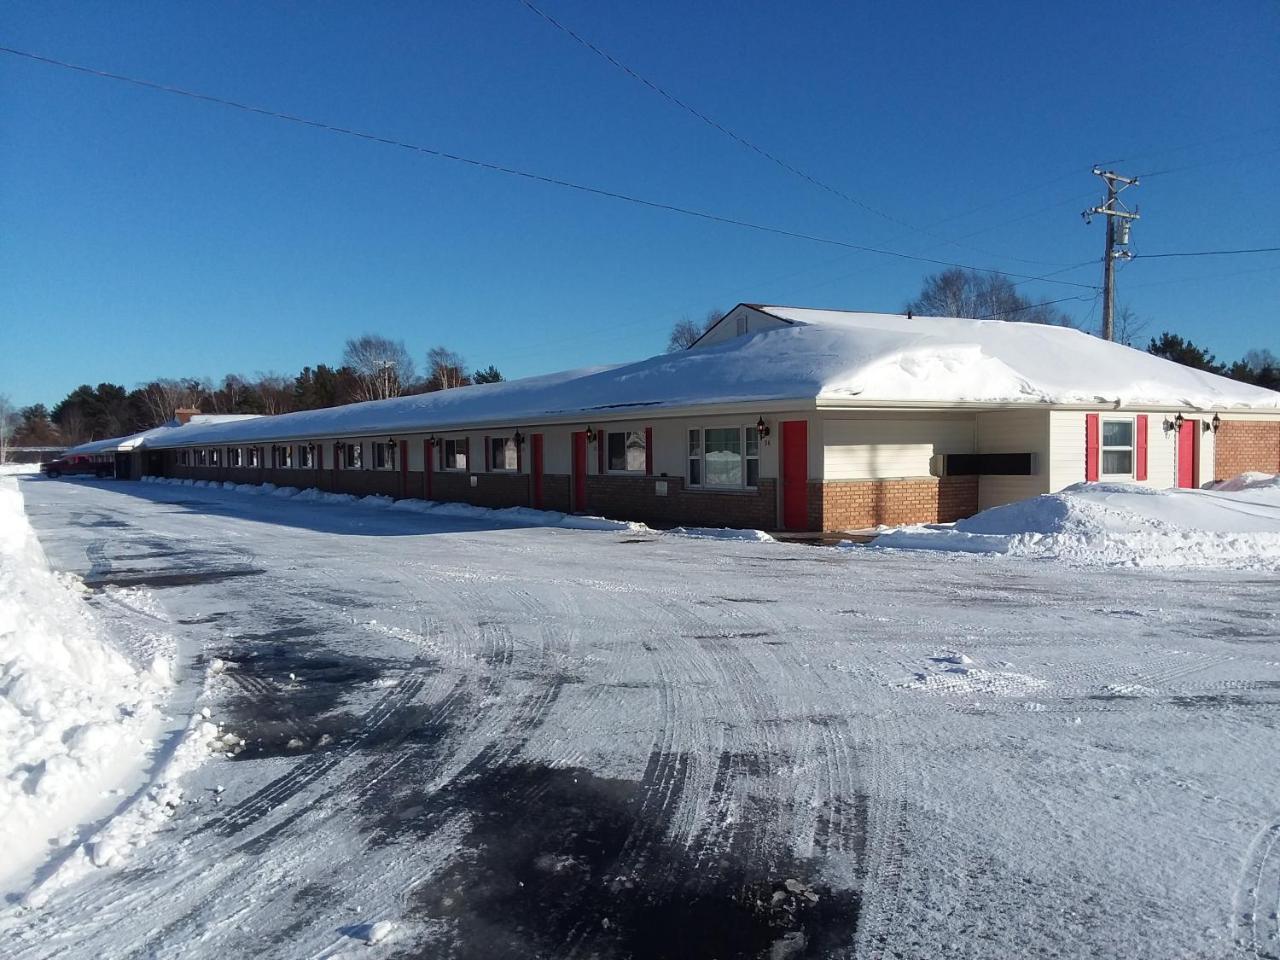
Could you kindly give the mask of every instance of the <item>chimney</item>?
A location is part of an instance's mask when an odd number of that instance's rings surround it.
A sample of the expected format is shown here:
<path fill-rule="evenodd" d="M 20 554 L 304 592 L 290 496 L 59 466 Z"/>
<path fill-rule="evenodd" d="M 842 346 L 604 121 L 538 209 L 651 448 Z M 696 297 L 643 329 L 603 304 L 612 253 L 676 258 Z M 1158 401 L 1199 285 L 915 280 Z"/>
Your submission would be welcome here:
<path fill-rule="evenodd" d="M 200 413 L 199 408 L 191 408 L 183 407 L 175 410 L 174 417 L 177 421 L 179 425 L 184 425 L 190 422 L 192 417 Z"/>

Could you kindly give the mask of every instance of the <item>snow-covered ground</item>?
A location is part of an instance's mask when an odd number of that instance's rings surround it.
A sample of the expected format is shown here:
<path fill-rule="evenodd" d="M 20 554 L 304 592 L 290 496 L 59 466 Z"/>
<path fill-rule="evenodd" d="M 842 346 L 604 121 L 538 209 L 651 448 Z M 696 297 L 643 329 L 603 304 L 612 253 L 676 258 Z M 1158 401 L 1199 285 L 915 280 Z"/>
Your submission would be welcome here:
<path fill-rule="evenodd" d="M 1230 567 L 1242 569 L 1280 570 L 1280 477 L 1258 474 L 1242 476 L 1210 490 L 1187 489 L 1159 490 L 1131 484 L 1078 484 L 1059 492 L 997 507 L 953 524 L 908 527 L 886 533 L 875 540 L 876 547 L 1001 554 L 1064 561 L 1074 565 L 1176 567 Z"/>
<path fill-rule="evenodd" d="M 1280 591 L 1274 571 L 1081 566 L 1005 553 L 826 548 L 674 535 L 641 528 L 581 530 L 475 514 L 456 515 L 162 484 L 52 482 L 22 480 L 29 516 L 55 569 L 82 575 L 96 610 L 114 609 L 120 629 L 162 623 L 180 645 L 177 688 L 199 694 L 223 749 L 180 779 L 184 798 L 149 844 L 0 914 L 6 957 L 711 957 L 1263 957 L 1280 952 Z"/>

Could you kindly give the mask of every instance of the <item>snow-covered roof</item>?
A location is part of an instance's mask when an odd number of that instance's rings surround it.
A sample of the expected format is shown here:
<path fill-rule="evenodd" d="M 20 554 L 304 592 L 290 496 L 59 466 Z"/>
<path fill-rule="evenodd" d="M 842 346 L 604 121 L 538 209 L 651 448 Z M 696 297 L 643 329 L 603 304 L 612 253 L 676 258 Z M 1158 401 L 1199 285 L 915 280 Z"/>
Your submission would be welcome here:
<path fill-rule="evenodd" d="M 121 452 L 127 452 L 147 445 L 148 440 L 164 438 L 169 431 L 179 430 L 188 425 L 211 425 L 232 423 L 261 418 L 259 414 L 197 414 L 191 416 L 186 426 L 175 419 L 154 428 L 127 436 L 87 442 L 66 450 L 62 456 L 71 456 Z"/>
<path fill-rule="evenodd" d="M 1201 409 L 1280 409 L 1279 393 L 1194 369 L 1071 328 L 1018 322 L 863 313 L 776 306 L 755 306 L 758 311 L 794 325 L 777 331 L 780 353 L 797 360 L 812 360 L 819 400 L 853 399 L 886 402 L 1105 404 L 1187 407 Z"/>
<path fill-rule="evenodd" d="M 712 345 L 622 365 L 575 370 L 504 382 L 254 419 L 243 423 L 197 423 L 143 437 L 143 445 L 152 447 L 370 435 L 631 414 L 642 411 L 750 404 L 894 405 L 957 404 L 997 406 L 1011 404 L 1078 404 L 1280 411 L 1280 394 L 1195 370 L 1072 329 L 1034 324 L 832 311 L 772 306 L 750 307 L 779 321 L 774 327 Z"/>

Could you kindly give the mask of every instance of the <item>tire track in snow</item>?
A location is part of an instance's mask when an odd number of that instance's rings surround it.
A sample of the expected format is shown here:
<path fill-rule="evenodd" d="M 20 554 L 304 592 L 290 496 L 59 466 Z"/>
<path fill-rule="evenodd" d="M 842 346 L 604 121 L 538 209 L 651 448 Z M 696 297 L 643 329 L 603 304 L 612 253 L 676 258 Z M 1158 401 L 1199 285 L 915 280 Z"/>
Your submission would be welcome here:
<path fill-rule="evenodd" d="M 1241 878 L 1233 898 L 1233 927 L 1236 931 L 1235 940 L 1255 960 L 1275 960 L 1280 957 L 1280 818 L 1276 818 L 1256 834 L 1247 852 Z"/>

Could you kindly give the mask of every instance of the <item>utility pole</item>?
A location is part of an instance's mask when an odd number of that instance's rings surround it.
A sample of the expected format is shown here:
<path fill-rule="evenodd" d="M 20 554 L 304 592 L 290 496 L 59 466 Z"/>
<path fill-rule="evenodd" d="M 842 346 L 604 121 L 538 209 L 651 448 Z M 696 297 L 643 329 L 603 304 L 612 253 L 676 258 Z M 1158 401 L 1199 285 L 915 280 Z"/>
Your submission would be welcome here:
<path fill-rule="evenodd" d="M 1092 172 L 1106 182 L 1107 194 L 1105 201 L 1099 206 L 1084 211 L 1082 215 L 1086 223 L 1090 223 L 1093 215 L 1100 215 L 1106 217 L 1103 306 L 1102 316 L 1103 338 L 1109 341 L 1114 340 L 1114 285 L 1116 260 L 1130 260 L 1133 254 L 1127 249 L 1132 222 L 1140 218 L 1136 206 L 1132 212 L 1124 206 L 1118 195 L 1130 186 L 1139 186 L 1139 179 L 1124 177 L 1112 171 L 1105 171 L 1095 166 Z"/>

